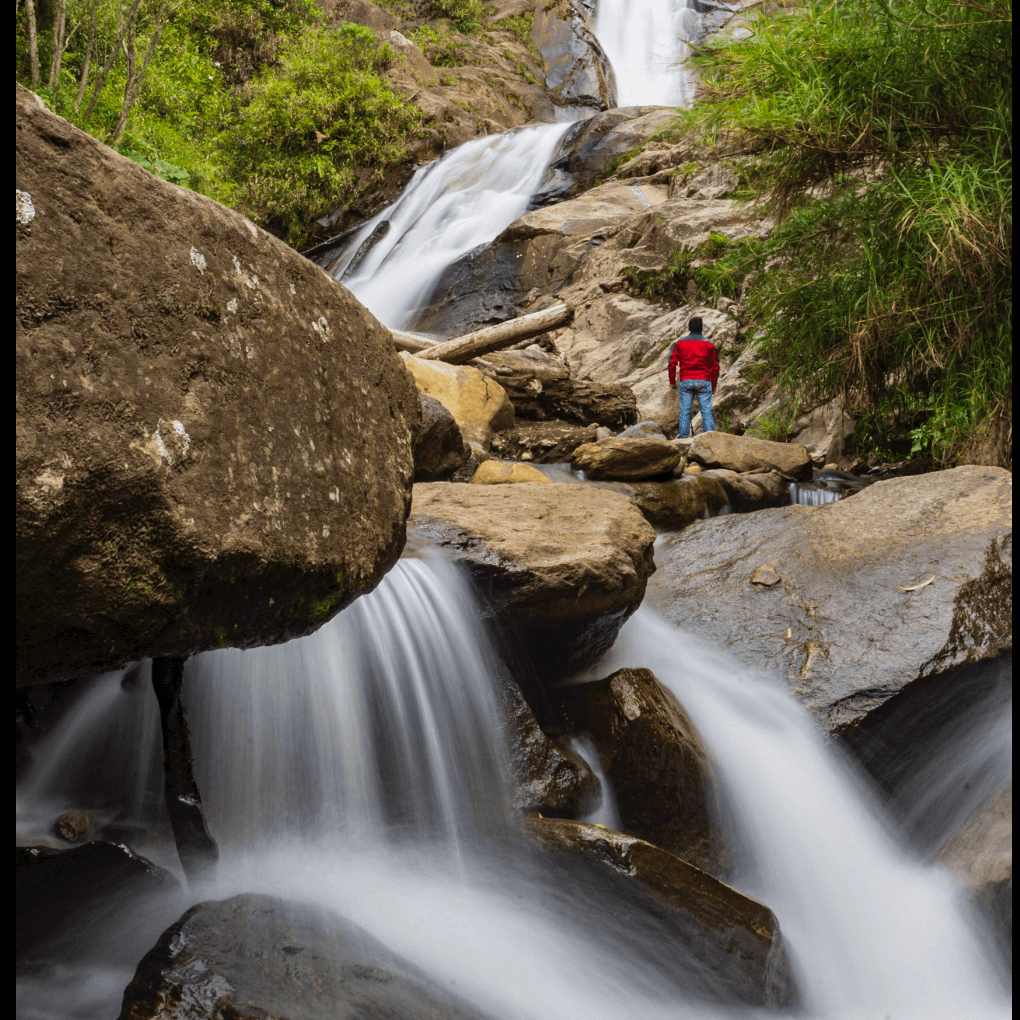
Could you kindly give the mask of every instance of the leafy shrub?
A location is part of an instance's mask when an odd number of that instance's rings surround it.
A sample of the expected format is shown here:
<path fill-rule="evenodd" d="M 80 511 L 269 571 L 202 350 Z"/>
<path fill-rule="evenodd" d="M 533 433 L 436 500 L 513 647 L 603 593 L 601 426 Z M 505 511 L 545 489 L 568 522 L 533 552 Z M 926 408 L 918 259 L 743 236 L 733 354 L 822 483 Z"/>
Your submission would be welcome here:
<path fill-rule="evenodd" d="M 429 12 L 433 17 L 446 18 L 455 30 L 467 34 L 479 31 L 486 12 L 481 0 L 429 0 L 428 5 Z"/>

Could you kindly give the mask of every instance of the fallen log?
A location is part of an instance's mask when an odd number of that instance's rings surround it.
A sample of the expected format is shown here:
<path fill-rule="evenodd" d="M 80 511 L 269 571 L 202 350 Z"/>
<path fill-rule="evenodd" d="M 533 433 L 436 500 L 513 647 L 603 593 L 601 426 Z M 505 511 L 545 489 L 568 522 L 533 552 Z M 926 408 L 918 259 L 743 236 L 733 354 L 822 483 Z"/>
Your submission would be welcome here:
<path fill-rule="evenodd" d="M 437 341 L 419 335 L 398 330 L 391 330 L 395 347 L 400 350 L 415 354 L 437 345 Z"/>
<path fill-rule="evenodd" d="M 573 314 L 573 307 L 561 304 L 470 333 L 432 346 L 423 347 L 414 352 L 418 357 L 429 360 L 439 360 L 454 364 L 462 364 L 476 357 L 499 350 L 528 337 L 540 334 L 569 322 Z"/>

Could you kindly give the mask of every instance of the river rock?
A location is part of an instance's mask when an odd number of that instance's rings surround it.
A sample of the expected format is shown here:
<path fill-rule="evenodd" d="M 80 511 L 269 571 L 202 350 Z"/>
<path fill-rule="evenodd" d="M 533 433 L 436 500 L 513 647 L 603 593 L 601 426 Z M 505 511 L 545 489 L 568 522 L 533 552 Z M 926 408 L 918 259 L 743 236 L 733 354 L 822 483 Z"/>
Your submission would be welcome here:
<path fill-rule="evenodd" d="M 713 998 L 775 1008 L 792 1005 L 797 996 L 777 917 L 767 906 L 741 893 L 688 862 L 642 840 L 598 826 L 568 820 L 528 818 L 527 831 L 533 843 L 574 871 L 586 872 L 591 883 L 586 899 L 593 903 L 612 902 L 621 890 L 642 904 L 648 916 L 644 923 L 651 926 L 657 916 L 672 923 L 656 935 L 670 947 L 678 971 L 691 963 L 708 971 L 705 990 Z"/>
<path fill-rule="evenodd" d="M 679 450 L 665 439 L 651 437 L 639 438 L 626 438 L 617 437 L 597 443 L 577 447 L 571 458 L 571 465 L 574 470 L 584 471 L 587 478 L 598 480 L 634 481 L 669 476 L 678 466 L 682 458 Z"/>
<path fill-rule="evenodd" d="M 497 352 L 486 356 L 483 372 L 495 378 L 504 389 L 513 405 L 515 416 L 531 420 L 564 420 L 583 426 L 598 424 L 620 427 L 637 418 L 637 409 L 634 394 L 626 385 L 602 384 L 572 379 L 562 359 L 553 357 L 534 344 L 525 350 Z"/>
<path fill-rule="evenodd" d="M 810 478 L 812 467 L 812 456 L 804 447 L 797 444 L 772 442 L 747 436 L 739 436 L 716 431 L 703 433 L 696 437 L 690 449 L 689 458 L 707 468 L 722 468 L 737 472 L 766 472 L 775 470 L 794 479 Z"/>
<path fill-rule="evenodd" d="M 18 958 L 31 957 L 45 944 L 109 936 L 109 931 L 104 930 L 119 907 L 130 900 L 154 894 L 171 895 L 178 891 L 179 885 L 172 875 L 122 844 L 94 841 L 72 849 L 56 850 L 46 847 L 18 847 L 16 854 L 16 949 Z"/>
<path fill-rule="evenodd" d="M 421 412 L 421 426 L 413 445 L 415 473 L 414 482 L 447 480 L 469 459 L 470 452 L 455 418 L 437 399 L 425 393 L 419 393 Z"/>
<path fill-rule="evenodd" d="M 713 833 L 711 822 L 713 781 L 709 757 L 692 723 L 673 695 L 661 686 L 652 672 L 646 669 L 623 669 L 602 680 L 568 687 L 559 692 L 559 702 L 571 731 L 589 734 L 615 793 L 622 823 L 627 832 L 674 854 L 712 874 L 718 874 L 724 865 L 724 853 Z"/>
<path fill-rule="evenodd" d="M 410 432 L 420 413 L 413 385 L 393 350 L 388 331 L 324 272 L 238 214 L 196 193 L 161 180 L 53 114 L 20 85 L 16 87 L 18 185 L 32 200 L 35 215 L 17 227 L 17 668 L 18 683 L 106 670 L 151 655 L 189 655 L 206 648 L 274 643 L 313 631 L 382 577 L 402 549 L 412 474 Z"/>
<path fill-rule="evenodd" d="M 774 672 L 831 733 L 847 732 L 908 686 L 970 663 L 992 659 L 1011 648 L 1011 474 L 1003 469 L 967 466 L 945 471 L 878 482 L 847 499 L 818 506 L 799 505 L 704 521 L 660 545 L 657 555 L 659 570 L 648 593 L 652 605 L 677 625 L 724 647 L 751 669 Z M 769 586 L 753 583 L 756 571 L 769 565 L 780 579 Z"/>
<path fill-rule="evenodd" d="M 717 514 L 729 504 L 729 494 L 721 482 L 715 478 L 702 479 L 700 474 L 691 474 L 685 471 L 683 478 L 662 482 L 640 482 L 631 484 L 634 501 L 649 522 L 655 527 L 676 532 L 697 521 Z"/>
<path fill-rule="evenodd" d="M 1012 929 L 1012 785 L 1011 780 L 997 789 L 960 825 L 935 857 L 935 863 L 948 868 L 955 882 L 967 890 L 970 899 L 991 924 L 1001 944 L 1007 948 L 1011 963 Z"/>
<path fill-rule="evenodd" d="M 524 814 L 540 813 L 546 817 L 575 817 L 581 813 L 598 788 L 598 781 L 588 765 L 580 758 L 556 744 L 539 726 L 534 713 L 515 682 L 508 675 L 497 685 L 513 780 L 512 797 L 515 807 Z"/>
<path fill-rule="evenodd" d="M 616 438 L 649 438 L 664 439 L 667 437 L 663 433 L 659 424 L 654 421 L 643 421 L 629 427 L 620 432 Z M 603 441 L 613 437 L 602 437 Z"/>
<path fill-rule="evenodd" d="M 55 832 L 61 839 L 74 843 L 84 842 L 88 837 L 92 829 L 93 821 L 89 812 L 77 809 L 63 813 L 59 816 L 55 824 Z"/>
<path fill-rule="evenodd" d="M 529 460 L 539 463 L 567 463 L 577 446 L 596 441 L 596 432 L 599 426 L 591 425 L 584 427 L 565 421 L 531 422 L 517 420 L 513 429 L 494 437 L 492 447 L 494 451 L 517 460 Z"/>
<path fill-rule="evenodd" d="M 501 386 L 474 367 L 448 364 L 440 361 L 425 361 L 405 352 L 400 353 L 420 393 L 435 398 L 450 412 L 460 428 L 465 441 L 473 441 L 488 449 L 493 431 L 511 427 L 514 419 L 513 406 Z"/>
<path fill-rule="evenodd" d="M 518 463 L 489 460 L 480 465 L 470 480 L 470 484 L 483 485 L 517 484 L 521 483 L 542 484 L 550 484 L 550 480 L 541 471 L 524 463 Z"/>
<path fill-rule="evenodd" d="M 542 57 L 545 70 L 545 84 L 548 95 L 557 106 L 586 107 L 597 110 L 608 110 L 616 106 L 617 87 L 612 66 L 591 28 L 584 7 L 575 0 L 555 0 L 548 4 L 535 6 L 531 38 Z"/>
<path fill-rule="evenodd" d="M 242 894 L 227 900 L 202 902 L 192 907 L 164 933 L 140 963 L 125 992 L 119 1020 L 138 1020 L 166 1016 L 287 1018 L 291 1020 L 331 1020 L 338 1017 L 385 1017 L 389 1020 L 467 1020 L 474 1016 L 415 973 L 415 969 L 351 922 L 320 908 L 264 895 Z"/>
<path fill-rule="evenodd" d="M 465 564 L 502 632 L 519 635 L 541 678 L 558 678 L 592 663 L 612 645 L 621 626 L 640 604 L 653 564 L 654 532 L 626 496 L 595 487 L 566 484 L 475 486 L 432 483 L 415 486 L 409 535 L 443 546 L 449 556 Z"/>

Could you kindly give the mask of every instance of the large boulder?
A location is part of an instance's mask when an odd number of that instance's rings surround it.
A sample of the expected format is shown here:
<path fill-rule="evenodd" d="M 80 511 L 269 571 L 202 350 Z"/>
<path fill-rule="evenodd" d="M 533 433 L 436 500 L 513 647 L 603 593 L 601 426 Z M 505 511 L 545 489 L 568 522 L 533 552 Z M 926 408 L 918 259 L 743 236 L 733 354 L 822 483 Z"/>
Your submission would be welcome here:
<path fill-rule="evenodd" d="M 1007 948 L 1007 955 L 1011 958 L 1012 934 L 1012 784 L 1011 780 L 997 789 L 959 826 L 935 857 L 935 862 L 947 868 L 957 884 L 966 889 L 970 899 L 993 927 L 1001 944 Z"/>
<path fill-rule="evenodd" d="M 662 687 L 648 669 L 621 669 L 604 680 L 566 687 L 559 695 L 560 704 L 571 731 L 589 734 L 616 796 L 620 818 L 625 830 L 715 875 L 724 867 L 724 854 L 711 828 L 713 781 L 709 757 L 691 721 L 671 693 Z"/>
<path fill-rule="evenodd" d="M 777 917 L 767 906 L 743 894 L 686 861 L 644 841 L 599 826 L 558 819 L 531 818 L 526 822 L 529 838 L 572 877 L 571 872 L 587 873 L 589 882 L 584 899 L 606 909 L 624 894 L 641 906 L 644 931 L 655 930 L 656 942 L 668 947 L 679 976 L 689 969 L 699 976 L 711 998 L 776 1008 L 792 1005 L 797 996 Z M 655 922 L 661 918 L 671 923 L 665 928 Z M 617 909 L 618 916 L 626 916 L 626 909 Z"/>
<path fill-rule="evenodd" d="M 609 110 L 617 105 L 617 88 L 612 65 L 591 28 L 584 7 L 575 0 L 554 0 L 553 3 L 535 6 L 531 37 L 543 60 L 547 93 L 557 106 L 580 106 L 598 110 Z"/>
<path fill-rule="evenodd" d="M 571 456 L 571 465 L 574 470 L 583 471 L 586 477 L 595 480 L 635 481 L 668 476 L 678 467 L 682 458 L 680 450 L 664 438 L 646 437 L 616 437 L 601 442 L 579 446 Z"/>
<path fill-rule="evenodd" d="M 513 407 L 501 386 L 472 366 L 453 365 L 439 361 L 421 359 L 402 351 L 401 355 L 420 394 L 435 398 L 450 412 L 460 428 L 464 441 L 479 443 L 485 450 L 489 446 L 493 431 L 511 427 L 514 420 Z"/>
<path fill-rule="evenodd" d="M 800 505 L 703 521 L 662 544 L 657 553 L 659 570 L 649 590 L 650 603 L 679 626 L 724 647 L 752 669 L 774 672 L 831 732 L 846 732 L 904 689 L 959 667 L 993 658 L 1011 648 L 1011 474 L 1003 469 L 972 466 L 875 483 L 848 499 L 817 506 Z"/>
<path fill-rule="evenodd" d="M 641 602 L 653 564 L 654 531 L 625 495 L 594 487 L 569 484 L 475 486 L 433 483 L 415 486 L 409 535 L 443 546 L 448 555 L 465 564 L 503 633 L 518 634 L 542 679 L 557 678 L 590 665 L 612 645 L 621 627 Z"/>
<path fill-rule="evenodd" d="M 792 478 L 810 478 L 812 469 L 812 457 L 806 448 L 797 444 L 773 442 L 746 436 L 738 436 L 722 432 L 710 431 L 698 435 L 690 447 L 690 459 L 707 468 L 721 468 L 736 472 L 766 472 L 775 470 Z"/>
<path fill-rule="evenodd" d="M 583 426 L 597 424 L 609 427 L 624 427 L 637 419 L 637 408 L 634 395 L 626 385 L 602 384 L 573 379 L 562 359 L 551 356 L 535 344 L 522 351 L 512 350 L 486 355 L 480 370 L 494 377 L 506 392 L 513 405 L 516 417 L 531 420 L 555 420 L 568 421 Z"/>
<path fill-rule="evenodd" d="M 544 422 L 517 421 L 513 429 L 494 438 L 492 445 L 493 450 L 517 460 L 531 460 L 537 463 L 566 463 L 577 446 L 596 441 L 597 425 L 582 426 L 559 420 Z"/>
<path fill-rule="evenodd" d="M 469 459 L 470 451 L 464 440 L 461 430 L 452 414 L 433 396 L 420 392 L 421 425 L 414 440 L 414 482 L 447 480 Z"/>
<path fill-rule="evenodd" d="M 177 1016 L 251 1018 L 285 1017 L 289 1020 L 331 1020 L 338 1017 L 384 1017 L 388 1020 L 467 1020 L 475 1016 L 417 975 L 412 967 L 351 922 L 319 908 L 268 896 L 244 894 L 222 901 L 206 901 L 192 907 L 162 934 L 155 946 L 142 958 L 124 996 L 119 1020 L 149 1020 L 154 1017 Z"/>
<path fill-rule="evenodd" d="M 388 331 L 326 273 L 239 215 L 198 194 L 160 180 L 48 111 L 33 93 L 16 86 L 17 184 L 27 199 L 17 225 L 16 491 L 18 619 L 16 639 L 18 683 L 106 670 L 149 655 L 190 655 L 206 648 L 274 643 L 311 632 L 377 581 L 401 552 L 412 474 L 410 432 L 420 414 L 412 382 L 395 354 Z"/>

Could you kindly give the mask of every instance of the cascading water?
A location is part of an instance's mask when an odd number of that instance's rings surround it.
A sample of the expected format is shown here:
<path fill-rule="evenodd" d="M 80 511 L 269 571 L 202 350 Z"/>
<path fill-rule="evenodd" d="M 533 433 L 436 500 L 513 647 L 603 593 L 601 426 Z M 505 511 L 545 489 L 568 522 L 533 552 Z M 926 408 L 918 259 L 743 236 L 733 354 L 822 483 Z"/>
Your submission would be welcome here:
<path fill-rule="evenodd" d="M 325 266 L 390 328 L 403 328 L 411 324 L 432 293 L 446 267 L 479 245 L 493 240 L 503 229 L 526 212 L 569 122 L 531 127 L 470 141 L 418 170 L 398 200 L 359 228 L 338 258 Z M 382 235 L 363 253 L 362 247 L 376 231 Z"/>

